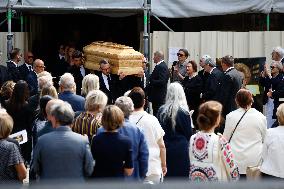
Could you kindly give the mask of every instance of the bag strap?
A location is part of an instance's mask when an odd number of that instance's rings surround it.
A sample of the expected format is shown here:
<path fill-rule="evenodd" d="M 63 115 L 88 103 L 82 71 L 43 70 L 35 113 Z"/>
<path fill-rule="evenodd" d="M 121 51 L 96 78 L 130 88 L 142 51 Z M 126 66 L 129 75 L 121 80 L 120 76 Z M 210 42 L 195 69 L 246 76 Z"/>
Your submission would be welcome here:
<path fill-rule="evenodd" d="M 230 143 L 232 137 L 237 127 L 244 116 L 247 112 L 249 110 L 246 110 L 243 115 L 242 115 L 240 119 L 237 123 L 233 131 L 229 140 L 227 141 Z"/>
<path fill-rule="evenodd" d="M 136 123 L 136 126 L 138 124 L 141 119 L 142 119 L 144 115 L 142 115 L 138 120 Z"/>

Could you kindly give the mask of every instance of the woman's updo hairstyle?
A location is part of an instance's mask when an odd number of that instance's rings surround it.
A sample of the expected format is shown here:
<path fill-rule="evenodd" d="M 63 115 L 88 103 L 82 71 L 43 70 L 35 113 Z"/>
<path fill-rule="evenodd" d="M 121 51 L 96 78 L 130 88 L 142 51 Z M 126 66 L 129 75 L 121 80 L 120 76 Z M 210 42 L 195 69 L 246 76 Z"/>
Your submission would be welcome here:
<path fill-rule="evenodd" d="M 221 113 L 222 111 L 222 106 L 219 102 L 215 101 L 209 101 L 200 105 L 197 120 L 198 125 L 200 130 L 205 130 L 205 131 L 209 130 L 215 126 L 215 125 L 219 125 Z"/>

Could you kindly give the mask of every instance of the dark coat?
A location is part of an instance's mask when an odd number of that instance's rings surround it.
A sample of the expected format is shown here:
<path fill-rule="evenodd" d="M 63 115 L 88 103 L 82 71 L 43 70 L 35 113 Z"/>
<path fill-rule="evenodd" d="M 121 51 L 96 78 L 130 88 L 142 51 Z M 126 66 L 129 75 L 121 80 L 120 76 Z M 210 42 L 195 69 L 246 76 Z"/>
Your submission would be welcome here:
<path fill-rule="evenodd" d="M 159 104 L 163 104 L 165 101 L 165 99 L 167 91 L 167 85 L 169 78 L 170 74 L 167 66 L 165 62 L 164 61 L 157 65 L 156 65 L 150 77 L 150 82 L 147 88 L 148 92 L 149 101 L 153 103 Z"/>
<path fill-rule="evenodd" d="M 209 73 L 207 72 L 203 69 L 198 72 L 198 76 L 202 79 L 203 86 L 202 87 L 202 93 L 204 93 L 206 82 L 209 76 Z"/>
<path fill-rule="evenodd" d="M 80 69 L 81 68 L 74 65 L 72 67 L 71 66 L 69 70 L 68 68 L 68 72 L 69 72 L 73 75 L 76 85 L 76 93 L 77 95 L 81 95 L 82 81 L 84 77 L 81 73 Z M 89 74 L 91 72 L 88 69 L 84 68 L 85 70 L 85 75 Z"/>
<path fill-rule="evenodd" d="M 214 68 L 210 75 L 209 75 L 205 85 L 204 93 L 203 93 L 202 97 L 205 101 L 214 100 L 219 102 L 224 105 L 223 90 L 223 88 L 225 77 L 224 73 L 217 68 Z"/>
<path fill-rule="evenodd" d="M 27 78 L 28 74 L 32 72 L 33 71 L 30 71 L 26 65 L 27 64 L 22 64 L 24 65 L 19 66 L 19 69 L 18 67 L 21 77 L 21 79 L 27 81 Z"/>
<path fill-rule="evenodd" d="M 167 169 L 167 173 L 166 177 L 184 177 L 188 178 L 190 162 L 189 157 L 189 141 L 192 134 L 192 130 L 190 116 L 188 112 L 180 108 L 177 113 L 176 120 L 176 124 L 175 129 L 172 128 L 172 124 L 170 116 L 164 119 L 160 117 L 162 110 L 163 112 L 163 107 L 161 107 L 158 112 L 158 116 L 157 116 L 162 127 L 165 132 L 164 139 L 165 144 L 167 153 L 166 152 Z"/>
<path fill-rule="evenodd" d="M 84 111 L 85 98 L 81 96 L 74 94 L 70 91 L 65 91 L 61 93 L 60 93 L 58 97 L 59 99 L 67 102 L 71 105 L 74 112 L 79 111 Z"/>
<path fill-rule="evenodd" d="M 226 115 L 232 111 L 237 109 L 237 106 L 235 102 L 235 97 L 240 88 L 241 90 L 243 78 L 239 71 L 238 71 L 234 68 L 232 68 L 225 73 L 225 80 L 223 89 L 224 91 L 224 95 L 223 97 L 225 101 L 223 110 L 224 114 L 225 115 Z"/>
<path fill-rule="evenodd" d="M 271 81 L 272 91 L 272 98 L 274 99 L 273 103 L 274 103 L 273 115 L 272 118 L 274 119 L 278 118 L 276 116 L 276 112 L 279 105 L 284 102 L 283 100 L 284 96 L 284 75 L 281 73 L 279 73 L 275 78 L 271 78 L 270 83 Z"/>
<path fill-rule="evenodd" d="M 2 65 L 0 65 L 0 87 L 7 81 L 11 79 L 11 76 L 8 71 L 7 67 L 6 67 Z"/>
<path fill-rule="evenodd" d="M 8 60 L 7 65 L 8 72 L 11 76 L 11 78 L 15 83 L 21 79 L 21 75 L 19 71 L 18 67 L 15 66 L 13 62 L 9 61 Z"/>
<path fill-rule="evenodd" d="M 32 96 L 36 94 L 37 94 L 38 90 L 38 85 L 37 74 L 33 71 L 31 72 L 27 75 L 26 79 L 30 92 L 30 96 Z"/>

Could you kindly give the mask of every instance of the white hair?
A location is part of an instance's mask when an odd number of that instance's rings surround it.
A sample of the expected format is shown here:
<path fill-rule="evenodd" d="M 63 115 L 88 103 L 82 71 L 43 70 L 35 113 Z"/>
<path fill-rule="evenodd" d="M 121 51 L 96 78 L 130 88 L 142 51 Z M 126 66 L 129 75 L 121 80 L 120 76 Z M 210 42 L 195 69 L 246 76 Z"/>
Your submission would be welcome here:
<path fill-rule="evenodd" d="M 283 58 L 284 56 L 284 49 L 282 47 L 278 46 L 273 48 L 273 52 L 274 52 L 278 53 L 281 58 Z"/>
<path fill-rule="evenodd" d="M 171 118 L 172 125 L 172 129 L 175 129 L 176 123 L 176 118 L 178 110 L 181 109 L 187 112 L 189 112 L 189 109 L 187 103 L 186 97 L 182 85 L 177 82 L 175 82 L 170 84 L 167 91 L 166 100 L 165 104 L 161 107 L 159 115 L 160 120 L 164 120 L 168 118 Z"/>
<path fill-rule="evenodd" d="M 115 105 L 119 107 L 123 112 L 124 113 L 124 117 L 128 119 L 130 115 L 134 110 L 134 106 L 133 102 L 131 98 L 126 96 L 122 96 L 118 98 L 117 98 L 115 102 Z"/>
<path fill-rule="evenodd" d="M 49 87 L 53 86 L 53 80 L 52 76 L 49 72 L 45 71 L 44 71 L 39 74 L 38 75 L 38 88 L 40 92 L 44 87 Z"/>
<path fill-rule="evenodd" d="M 98 90 L 99 88 L 99 77 L 94 74 L 89 74 L 85 76 L 82 81 L 82 85 L 81 94 L 85 96 L 91 91 L 94 90 Z"/>
<path fill-rule="evenodd" d="M 65 91 L 74 91 L 74 87 L 76 87 L 76 83 L 75 83 L 73 75 L 70 73 L 67 73 L 63 74 L 60 78 L 59 84 L 63 89 Z"/>

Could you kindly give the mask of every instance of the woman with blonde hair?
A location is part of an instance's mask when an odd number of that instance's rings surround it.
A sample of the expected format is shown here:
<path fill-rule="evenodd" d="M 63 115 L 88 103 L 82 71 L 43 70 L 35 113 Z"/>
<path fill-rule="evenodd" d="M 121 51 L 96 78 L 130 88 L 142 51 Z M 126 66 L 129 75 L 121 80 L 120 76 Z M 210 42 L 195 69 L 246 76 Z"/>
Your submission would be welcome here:
<path fill-rule="evenodd" d="M 97 130 L 100 126 L 101 122 L 102 113 L 107 103 L 108 98 L 107 97 L 102 91 L 98 90 L 94 90 L 89 92 L 86 98 L 85 105 L 85 111 L 79 114 L 79 115 L 74 121 L 72 125 L 72 130 L 77 133 L 84 135 L 86 134 L 89 138 L 90 142 L 93 135 L 96 135 L 97 131 Z"/>
<path fill-rule="evenodd" d="M 219 102 L 215 101 L 209 101 L 202 104 L 199 109 L 199 113 L 197 118 L 197 122 L 199 126 L 200 131 L 191 137 L 190 142 L 189 152 L 190 160 L 190 170 L 189 177 L 191 181 L 225 181 L 238 180 L 239 176 L 238 168 L 233 158 L 234 157 L 229 143 L 222 135 L 218 135 L 214 133 L 215 128 L 219 127 L 220 123 L 222 110 L 222 106 Z"/>
<path fill-rule="evenodd" d="M 56 99 L 58 99 L 58 94 L 56 88 L 53 86 L 46 86 L 41 90 L 40 97 L 40 98 L 46 95 L 48 95 Z"/>
<path fill-rule="evenodd" d="M 13 127 L 13 120 L 11 116 L 3 109 L 0 109 L 0 149 L 1 153 L 0 158 L 0 184 L 5 183 L 21 181 L 22 183 L 23 179 L 25 179 L 27 174 L 25 165 L 24 164 L 24 160 L 21 155 L 19 148 L 16 144 L 7 140 L 8 136 L 11 134 Z"/>
<path fill-rule="evenodd" d="M 89 74 L 85 76 L 82 81 L 82 85 L 81 94 L 83 97 L 87 96 L 88 92 L 94 90 L 98 90 L 100 85 L 99 84 L 99 77 L 94 74 Z"/>

